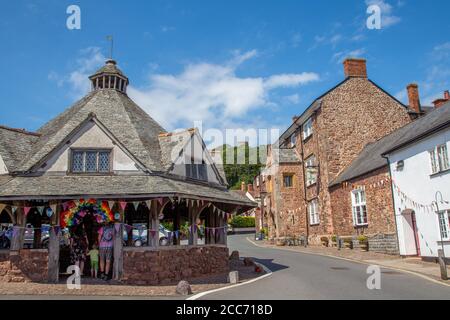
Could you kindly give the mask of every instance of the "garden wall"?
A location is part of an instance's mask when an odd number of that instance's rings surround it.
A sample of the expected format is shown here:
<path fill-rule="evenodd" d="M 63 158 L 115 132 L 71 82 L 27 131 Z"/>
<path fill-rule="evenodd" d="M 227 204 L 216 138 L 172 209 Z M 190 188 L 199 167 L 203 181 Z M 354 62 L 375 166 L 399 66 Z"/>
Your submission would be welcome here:
<path fill-rule="evenodd" d="M 6 251 L 0 252 L 0 282 L 46 282 L 48 275 L 48 252 L 46 249 L 28 250 L 24 250 L 26 249 L 18 251 Z"/>
<path fill-rule="evenodd" d="M 209 245 L 205 246 L 186 246 L 150 248 L 124 248 L 123 271 L 122 281 L 127 284 L 138 285 L 175 284 L 181 280 L 189 280 L 193 278 L 208 275 L 225 273 L 229 271 L 228 256 L 229 258 L 229 251 L 227 247 L 222 245 Z"/>

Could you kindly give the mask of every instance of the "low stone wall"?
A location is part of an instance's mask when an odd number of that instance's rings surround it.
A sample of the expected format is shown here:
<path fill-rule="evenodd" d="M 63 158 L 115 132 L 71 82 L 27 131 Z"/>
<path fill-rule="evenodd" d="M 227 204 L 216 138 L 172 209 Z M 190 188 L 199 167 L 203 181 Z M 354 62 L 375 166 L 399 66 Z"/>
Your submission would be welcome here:
<path fill-rule="evenodd" d="M 140 285 L 172 284 L 182 280 L 189 280 L 196 277 L 208 275 L 224 273 L 229 271 L 228 257 L 230 252 L 226 246 L 214 245 L 208 245 L 206 246 L 186 246 L 152 248 L 124 248 L 123 267 L 123 272 L 122 281 L 127 284 Z"/>
<path fill-rule="evenodd" d="M 44 249 L 40 250 L 24 250 L 12 252 L 6 251 L 0 252 L 0 282 L 46 282 L 48 274 L 48 251 Z"/>
<path fill-rule="evenodd" d="M 399 253 L 397 238 L 396 234 L 376 234 L 378 235 L 371 236 L 368 241 L 369 243 L 369 251 L 380 253 L 395 255 L 398 255 Z"/>

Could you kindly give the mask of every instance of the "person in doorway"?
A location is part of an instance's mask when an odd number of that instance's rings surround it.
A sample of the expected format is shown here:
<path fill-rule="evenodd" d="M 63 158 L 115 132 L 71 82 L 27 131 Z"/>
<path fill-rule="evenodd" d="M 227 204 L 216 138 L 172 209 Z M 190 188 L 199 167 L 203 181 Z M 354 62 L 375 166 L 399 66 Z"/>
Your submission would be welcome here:
<path fill-rule="evenodd" d="M 83 225 L 75 227 L 72 232 L 72 237 L 70 238 L 71 260 L 71 264 L 78 266 L 80 270 L 80 274 L 83 275 L 84 271 L 84 264 L 86 260 L 86 255 L 89 243 Z"/>
<path fill-rule="evenodd" d="M 100 278 L 104 280 L 108 280 L 108 277 L 110 270 L 113 253 L 113 236 L 114 230 L 112 224 L 107 224 L 109 225 L 105 225 L 99 229 L 98 235 L 100 266 Z"/>
<path fill-rule="evenodd" d="M 90 257 L 91 273 L 91 277 L 93 278 L 97 278 L 98 269 L 99 265 L 99 253 L 97 244 L 94 244 L 91 250 L 90 249 L 87 255 Z"/>

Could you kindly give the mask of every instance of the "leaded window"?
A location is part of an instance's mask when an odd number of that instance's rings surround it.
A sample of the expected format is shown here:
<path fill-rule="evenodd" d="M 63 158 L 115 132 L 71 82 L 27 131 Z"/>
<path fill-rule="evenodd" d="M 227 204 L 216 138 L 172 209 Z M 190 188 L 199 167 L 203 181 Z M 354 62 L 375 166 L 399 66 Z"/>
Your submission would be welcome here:
<path fill-rule="evenodd" d="M 106 173 L 111 171 L 111 151 L 101 150 L 72 150 L 71 171 L 74 173 Z"/>

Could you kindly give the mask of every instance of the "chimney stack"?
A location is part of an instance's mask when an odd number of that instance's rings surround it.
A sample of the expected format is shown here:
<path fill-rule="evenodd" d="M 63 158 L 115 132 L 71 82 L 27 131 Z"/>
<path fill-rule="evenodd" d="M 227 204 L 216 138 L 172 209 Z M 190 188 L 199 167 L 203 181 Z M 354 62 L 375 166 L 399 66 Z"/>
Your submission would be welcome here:
<path fill-rule="evenodd" d="M 407 87 L 408 96 L 409 104 L 410 107 L 414 112 L 419 113 L 421 112 L 421 107 L 419 95 L 418 85 L 413 83 L 414 84 L 409 84 Z"/>
<path fill-rule="evenodd" d="M 241 191 L 246 191 L 246 186 L 245 182 L 242 181 L 241 184 Z"/>
<path fill-rule="evenodd" d="M 450 101 L 450 94 L 448 90 L 444 92 L 444 97 L 442 98 L 436 99 L 438 100 L 433 101 L 435 108 L 437 108 L 441 107 L 441 106 L 449 101 Z"/>
<path fill-rule="evenodd" d="M 353 58 L 348 58 L 343 61 L 345 77 L 356 77 L 367 78 L 366 60 L 365 59 Z"/>

